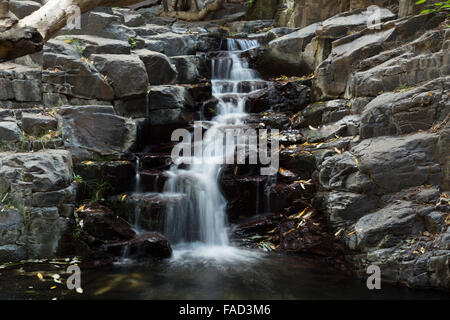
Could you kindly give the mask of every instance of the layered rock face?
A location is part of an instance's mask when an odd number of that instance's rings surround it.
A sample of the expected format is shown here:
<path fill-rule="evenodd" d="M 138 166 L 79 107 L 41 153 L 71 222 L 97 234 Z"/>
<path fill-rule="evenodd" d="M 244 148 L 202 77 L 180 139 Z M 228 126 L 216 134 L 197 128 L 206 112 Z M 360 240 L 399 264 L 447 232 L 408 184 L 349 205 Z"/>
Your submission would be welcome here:
<path fill-rule="evenodd" d="M 380 265 L 383 278 L 413 287 L 450 287 L 448 234 L 450 230 L 448 196 L 449 192 L 448 157 L 448 140 L 450 103 L 448 94 L 450 82 L 448 21 L 444 14 L 428 14 L 398 18 L 387 9 L 383 8 L 377 25 L 368 23 L 366 9 L 357 9 L 335 15 L 325 20 L 277 36 L 278 30 L 273 28 L 266 46 L 250 53 L 255 66 L 262 70 L 266 64 L 276 64 L 280 70 L 297 70 L 290 75 L 305 75 L 300 81 L 310 86 L 312 103 L 296 113 L 290 112 L 282 114 L 291 121 L 282 126 L 286 133 L 297 129 L 306 142 L 284 146 L 293 151 L 288 163 L 282 156 L 279 165 L 294 172 L 301 166 L 310 173 L 296 176 L 314 181 L 316 189 L 312 202 L 314 208 L 323 214 L 337 241 L 350 250 L 344 254 L 363 276 L 366 267 L 372 264 Z M 299 167 L 292 167 L 293 159 L 299 159 Z M 293 26 L 285 20 L 284 25 Z M 288 76 L 283 81 L 292 81 Z"/>

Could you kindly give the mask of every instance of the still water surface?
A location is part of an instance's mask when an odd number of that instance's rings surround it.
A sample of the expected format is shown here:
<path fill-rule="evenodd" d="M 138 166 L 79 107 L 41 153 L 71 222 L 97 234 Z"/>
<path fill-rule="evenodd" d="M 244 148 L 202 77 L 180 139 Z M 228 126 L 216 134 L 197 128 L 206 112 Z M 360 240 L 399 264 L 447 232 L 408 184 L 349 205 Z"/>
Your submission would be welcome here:
<path fill-rule="evenodd" d="M 69 275 L 63 273 L 67 266 L 52 264 L 28 264 L 0 270 L 0 299 L 187 299 L 450 299 L 450 293 L 434 291 L 419 291 L 382 283 L 382 290 L 369 291 L 364 281 L 345 276 L 325 264 L 304 257 L 269 254 L 223 246 L 207 246 L 196 244 L 175 246 L 173 258 L 167 261 L 139 264 L 127 260 L 112 266 L 82 270 L 82 294 L 66 289 L 65 281 Z M 55 274 L 61 274 L 62 284 L 55 283 L 51 277 Z M 45 277 L 43 282 L 37 276 L 38 271 Z"/>

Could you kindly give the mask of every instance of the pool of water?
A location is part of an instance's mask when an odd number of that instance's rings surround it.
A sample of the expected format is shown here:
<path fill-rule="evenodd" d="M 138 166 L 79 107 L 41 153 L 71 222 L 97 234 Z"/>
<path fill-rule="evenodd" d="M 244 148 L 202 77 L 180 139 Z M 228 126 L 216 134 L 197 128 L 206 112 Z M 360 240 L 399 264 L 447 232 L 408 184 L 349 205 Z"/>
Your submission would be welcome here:
<path fill-rule="evenodd" d="M 450 299 L 450 293 L 434 291 L 414 290 L 383 283 L 381 290 L 368 290 L 364 281 L 341 274 L 327 265 L 305 257 L 268 254 L 258 251 L 244 250 L 230 247 L 193 245 L 175 246 L 173 258 L 165 262 L 139 263 L 124 260 L 114 265 L 89 269 L 82 269 L 81 277 L 83 292 L 79 293 L 67 289 L 65 282 L 68 276 L 64 272 L 67 265 L 55 263 L 30 263 L 0 270 L 0 299 L 392 299 Z M 54 275 L 61 276 L 55 282 Z"/>

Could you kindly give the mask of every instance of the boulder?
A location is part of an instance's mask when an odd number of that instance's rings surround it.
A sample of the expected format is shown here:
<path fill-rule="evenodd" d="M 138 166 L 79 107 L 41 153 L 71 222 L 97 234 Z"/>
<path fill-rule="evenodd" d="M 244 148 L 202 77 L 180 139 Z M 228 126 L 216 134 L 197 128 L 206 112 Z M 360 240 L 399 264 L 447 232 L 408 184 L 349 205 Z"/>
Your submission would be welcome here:
<path fill-rule="evenodd" d="M 121 256 L 126 249 L 127 257 L 134 259 L 159 259 L 170 258 L 172 255 L 172 249 L 167 238 L 156 232 L 146 232 L 138 235 L 130 240 L 117 243 L 105 244 L 102 249 L 108 254 L 111 254 L 115 256 Z"/>
<path fill-rule="evenodd" d="M 22 135 L 18 126 L 16 122 L 10 121 L 0 121 L 0 141 L 3 142 L 18 142 L 22 139 Z"/>
<path fill-rule="evenodd" d="M 402 83 L 409 85 L 439 77 L 438 68 L 446 73 L 445 59 L 439 58 L 445 52 L 427 54 L 427 57 L 422 57 L 420 52 L 427 52 L 427 46 L 433 51 L 439 50 L 439 42 L 441 48 L 444 31 L 429 31 L 437 36 L 442 41 L 424 41 L 429 37 L 427 34 L 423 35 L 424 31 L 438 26 L 444 17 L 428 14 L 391 21 L 380 24 L 378 28 L 366 29 L 333 41 L 330 56 L 318 66 L 314 84 L 317 98 L 332 98 L 346 96 L 376 96 L 381 90 L 392 91 Z M 429 61 L 434 60 L 437 64 L 428 62 L 432 68 L 426 72 L 421 72 L 420 59 Z M 408 53 L 406 49 L 408 42 L 413 42 L 419 35 L 423 36 L 416 40 L 417 44 L 410 44 L 417 49 Z"/>
<path fill-rule="evenodd" d="M 41 114 L 22 113 L 22 127 L 24 131 L 28 134 L 38 136 L 48 132 L 49 130 L 53 131 L 57 129 L 58 123 L 56 119 L 50 116 L 46 116 Z"/>
<path fill-rule="evenodd" d="M 88 99 L 96 99 L 110 101 L 114 99 L 114 91 L 110 84 L 105 79 L 92 65 L 75 57 L 59 54 L 47 53 L 44 54 L 44 68 L 54 68 L 55 66 L 62 67 L 62 71 L 56 70 L 43 72 L 43 82 L 47 84 L 54 93 L 59 93 L 74 97 Z"/>
<path fill-rule="evenodd" d="M 356 223 L 355 228 L 358 246 L 361 250 L 366 251 L 370 248 L 376 247 L 380 248 L 391 247 L 395 245 L 405 237 L 413 237 L 422 233 L 423 225 L 413 209 L 412 204 L 406 201 L 398 201 L 388 206 L 362 218 Z"/>
<path fill-rule="evenodd" d="M 151 86 L 148 97 L 149 101 L 149 110 L 170 109 L 182 109 L 193 105 L 193 102 L 188 90 L 184 86 L 172 85 L 166 85 L 162 86 Z"/>
<path fill-rule="evenodd" d="M 90 236 L 102 241 L 120 241 L 132 239 L 136 235 L 128 222 L 118 216 L 108 208 L 99 204 L 92 204 L 80 210 L 79 216 L 83 221 L 82 230 L 87 232 Z"/>
<path fill-rule="evenodd" d="M 367 138 L 385 135 L 398 135 L 430 129 L 435 124 L 443 120 L 450 111 L 449 97 L 447 92 L 450 92 L 450 77 L 445 77 L 431 81 L 420 87 L 401 90 L 400 92 L 391 92 L 382 94 L 373 100 L 364 108 L 361 120 L 360 135 L 363 138 Z"/>
<path fill-rule="evenodd" d="M 171 57 L 170 61 L 174 66 L 178 74 L 176 80 L 176 84 L 191 84 L 198 83 L 202 81 L 207 78 L 210 79 L 210 74 L 209 69 L 204 56 L 192 55 L 188 56 L 179 56 Z"/>
<path fill-rule="evenodd" d="M 10 5 L 10 9 L 12 13 L 14 13 L 17 17 L 17 18 L 21 19 L 27 16 L 41 8 L 42 5 L 41 5 L 40 1 L 15 0 L 11 0 L 12 1 L 9 1 Z"/>
<path fill-rule="evenodd" d="M 408 187 L 417 186 L 424 184 L 441 184 L 443 179 L 441 167 L 439 163 L 439 159 L 435 159 L 436 146 L 438 139 L 438 135 L 430 133 L 418 133 L 399 137 L 383 137 L 368 139 L 364 140 L 350 150 L 359 159 L 359 168 L 362 173 L 369 175 L 382 192 L 387 193 L 396 192 Z"/>
<path fill-rule="evenodd" d="M 123 154 L 129 152 L 134 144 L 136 135 L 136 128 L 135 123 L 126 118 L 121 117 L 114 114 L 114 110 L 112 106 L 82 106 L 78 107 L 66 106 L 57 111 L 60 117 L 60 126 L 65 142 L 65 147 L 71 151 L 73 156 L 76 161 L 89 160 L 93 159 L 97 156 L 111 157 L 115 158 L 123 156 Z"/>
<path fill-rule="evenodd" d="M 144 63 L 138 57 L 129 55 L 108 54 L 100 55 L 95 54 L 95 55 L 90 56 L 97 70 L 106 77 L 110 81 L 115 93 L 116 97 L 120 98 L 132 96 L 142 95 L 147 93 L 149 81 Z"/>
<path fill-rule="evenodd" d="M 153 36 L 145 37 L 145 49 L 162 53 L 170 57 L 172 56 L 187 55 L 192 55 L 196 53 L 197 43 L 196 37 L 192 35 L 186 34 L 179 34 L 171 32 L 167 32 Z"/>
<path fill-rule="evenodd" d="M 74 35 L 70 36 L 60 36 L 55 38 L 53 43 L 54 45 L 57 41 L 61 41 L 72 46 L 76 50 L 78 54 L 88 57 L 94 54 L 130 54 L 130 44 L 126 41 L 104 38 L 96 36 L 90 35 Z"/>
<path fill-rule="evenodd" d="M 150 85 L 161 85 L 170 84 L 174 82 L 177 76 L 177 69 L 172 65 L 171 60 L 169 60 L 167 56 L 161 53 L 144 49 L 133 51 L 143 62 L 145 66 L 147 73 Z"/>
<path fill-rule="evenodd" d="M 26 196 L 32 193 L 39 192 L 48 192 L 63 189 L 69 186 L 72 181 L 72 159 L 70 153 L 64 150 L 49 150 L 45 151 L 30 153 L 0 153 L 0 181 L 3 179 L 7 180 L 12 187 L 12 193 L 17 191 Z"/>

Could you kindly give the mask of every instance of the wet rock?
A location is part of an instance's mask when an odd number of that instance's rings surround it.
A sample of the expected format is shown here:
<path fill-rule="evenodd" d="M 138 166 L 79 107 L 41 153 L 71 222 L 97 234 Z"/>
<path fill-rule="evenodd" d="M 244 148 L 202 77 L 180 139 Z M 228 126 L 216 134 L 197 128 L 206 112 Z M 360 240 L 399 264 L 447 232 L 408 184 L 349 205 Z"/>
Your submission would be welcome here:
<path fill-rule="evenodd" d="M 382 94 L 370 102 L 364 109 L 361 120 L 360 134 L 362 138 L 367 138 L 385 135 L 398 135 L 430 129 L 437 122 L 442 120 L 450 111 L 450 106 L 447 101 L 449 100 L 447 93 L 450 89 L 450 77 L 433 80 L 422 86 L 402 92 L 393 92 Z"/>
<path fill-rule="evenodd" d="M 137 35 L 145 38 L 145 37 L 157 35 L 159 34 L 171 32 L 170 28 L 166 26 L 153 24 L 145 24 L 145 25 L 134 28 L 133 27 L 133 31 L 135 31 Z"/>
<path fill-rule="evenodd" d="M 27 249 L 29 258 L 49 258 L 57 256 L 59 244 L 65 234 L 69 229 L 69 223 L 67 218 L 60 217 L 58 208 L 54 207 L 49 207 L 47 208 L 31 208 L 28 213 L 29 217 L 27 235 Z"/>
<path fill-rule="evenodd" d="M 102 241 L 119 241 L 132 239 L 135 235 L 135 233 L 131 228 L 130 224 L 125 220 L 116 215 L 113 211 L 99 204 L 93 204 L 86 207 L 79 213 L 79 217 L 83 220 L 83 225 L 82 229 L 87 232 L 91 236 Z"/>
<path fill-rule="evenodd" d="M 56 130 L 58 123 L 56 119 L 52 117 L 38 114 L 22 113 L 22 117 L 21 121 L 23 130 L 28 134 L 33 135 L 41 135 L 48 132 L 50 130 Z"/>
<path fill-rule="evenodd" d="M 21 237 L 24 232 L 24 219 L 22 214 L 16 209 L 12 209 L 1 207 L 0 212 L 0 262 L 6 262 L 15 261 L 26 258 L 26 249 L 16 244 L 21 242 Z"/>
<path fill-rule="evenodd" d="M 410 202 L 402 201 L 398 201 L 374 213 L 367 215 L 359 220 L 355 226 L 358 247 L 364 251 L 371 247 L 391 247 L 397 244 L 404 236 L 414 236 L 422 233 L 423 226 L 416 214 Z"/>
<path fill-rule="evenodd" d="M 240 21 L 228 23 L 227 25 L 230 29 L 232 32 L 241 33 L 256 33 L 265 28 L 267 28 L 273 25 L 273 20 L 255 20 L 251 21 Z"/>
<path fill-rule="evenodd" d="M 138 27 L 144 25 L 146 21 L 143 15 L 140 14 L 140 13 L 130 9 L 120 8 L 121 9 L 115 8 L 114 7 L 113 12 L 116 14 L 120 14 L 123 20 L 123 22 L 126 26 L 131 27 Z"/>
<path fill-rule="evenodd" d="M 161 53 L 148 50 L 144 49 L 133 51 L 143 62 L 145 66 L 147 73 L 150 85 L 159 85 L 170 84 L 174 82 L 177 76 L 177 70 L 171 63 L 167 56 Z"/>
<path fill-rule="evenodd" d="M 91 58 L 95 66 L 99 72 L 107 77 L 112 83 L 116 97 L 120 98 L 145 94 L 147 91 L 149 82 L 146 69 L 144 64 L 138 57 L 125 55 L 109 54 L 105 54 L 103 55 L 92 55 Z"/>
<path fill-rule="evenodd" d="M 22 135 L 18 126 L 16 122 L 8 121 L 0 121 L 0 141 L 5 142 L 17 142 L 21 140 L 22 136 Z"/>
<path fill-rule="evenodd" d="M 115 256 L 121 256 L 125 252 L 127 253 L 127 257 L 133 259 L 159 259 L 170 258 L 172 255 L 172 250 L 169 241 L 162 235 L 156 232 L 150 232 L 146 233 L 140 234 L 130 240 L 117 243 L 105 244 L 102 249 L 108 254 L 112 254 Z"/>
<path fill-rule="evenodd" d="M 60 119 L 60 125 L 65 142 L 65 146 L 70 150 L 75 161 L 91 160 L 98 156 L 118 158 L 129 151 L 135 143 L 136 133 L 136 128 L 135 123 L 126 118 L 115 116 L 113 106 L 82 106 L 78 107 L 64 106 L 58 112 Z"/>
<path fill-rule="evenodd" d="M 133 163 L 126 161 L 91 161 L 86 163 L 84 162 L 78 163 L 74 165 L 74 172 L 78 175 L 82 177 L 84 183 L 80 187 L 80 195 L 81 199 L 88 199 L 93 198 L 98 190 L 96 187 L 99 183 L 105 184 L 103 195 L 105 197 L 111 194 L 121 194 L 133 189 L 135 185 L 135 177 L 136 171 Z"/>
<path fill-rule="evenodd" d="M 271 84 L 269 83 L 267 88 L 262 88 L 262 89 L 250 94 L 246 102 L 246 111 L 252 113 L 267 111 L 268 110 L 282 112 L 288 112 L 286 111 L 296 112 L 303 109 L 310 101 L 310 90 L 308 86 L 304 85 L 302 81 L 278 81 Z"/>

